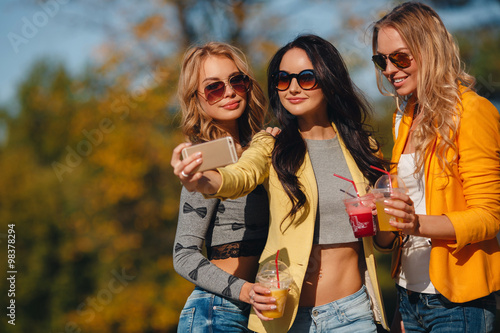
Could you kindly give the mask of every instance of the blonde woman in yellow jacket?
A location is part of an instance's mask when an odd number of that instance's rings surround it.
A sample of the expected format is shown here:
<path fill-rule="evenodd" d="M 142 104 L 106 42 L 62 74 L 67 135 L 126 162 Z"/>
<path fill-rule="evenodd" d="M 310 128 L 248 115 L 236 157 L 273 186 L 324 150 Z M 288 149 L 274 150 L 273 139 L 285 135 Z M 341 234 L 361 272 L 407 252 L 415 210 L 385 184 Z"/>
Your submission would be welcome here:
<path fill-rule="evenodd" d="M 187 189 L 209 194 L 222 199 L 241 197 L 261 183 L 267 189 L 270 203 L 269 234 L 260 264 L 274 258 L 279 249 L 279 258 L 289 266 L 293 279 L 283 318 L 271 320 L 261 313 L 276 306 L 267 288 L 255 284 L 251 293 L 253 309 L 249 322 L 249 329 L 259 332 L 377 332 L 375 321 L 387 327 L 377 277 L 371 237 L 355 239 L 342 201 L 343 195 L 339 190 L 349 188 L 350 184 L 334 176 L 335 172 L 358 182 L 358 187 L 363 192 L 362 182 L 373 183 L 380 175 L 369 166 L 385 167 L 385 162 L 377 156 L 378 146 L 363 123 L 369 109 L 351 81 L 340 54 L 331 43 L 315 35 L 305 35 L 297 38 L 280 49 L 271 60 L 268 70 L 268 92 L 271 106 L 280 124 L 281 132 L 275 138 L 267 133 L 258 133 L 237 163 L 217 170 L 200 173 L 195 171 L 204 157 L 195 154 L 181 161 L 180 152 L 186 145 L 181 143 L 174 151 L 171 162 L 175 173 Z"/>
<path fill-rule="evenodd" d="M 392 94 L 383 89 L 382 78 L 386 78 L 393 86 L 398 108 L 395 113 L 393 131 L 395 142 L 392 157 L 392 172 L 405 179 L 410 195 L 395 196 L 388 203 L 387 213 L 403 219 L 402 223 L 390 222 L 402 231 L 397 237 L 389 232 L 380 232 L 375 239 L 380 248 L 393 250 L 393 275 L 398 291 L 399 310 L 405 330 L 413 332 L 493 332 L 496 312 L 494 292 L 500 290 L 500 248 L 497 236 L 500 229 L 500 116 L 497 109 L 487 100 L 473 92 L 474 79 L 464 72 L 457 47 L 438 15 L 431 7 L 417 3 L 406 3 L 397 7 L 374 25 L 373 44 L 373 61 L 377 68 L 379 88 L 383 94 Z M 396 318 L 394 329 L 401 329 L 400 320 Z"/>

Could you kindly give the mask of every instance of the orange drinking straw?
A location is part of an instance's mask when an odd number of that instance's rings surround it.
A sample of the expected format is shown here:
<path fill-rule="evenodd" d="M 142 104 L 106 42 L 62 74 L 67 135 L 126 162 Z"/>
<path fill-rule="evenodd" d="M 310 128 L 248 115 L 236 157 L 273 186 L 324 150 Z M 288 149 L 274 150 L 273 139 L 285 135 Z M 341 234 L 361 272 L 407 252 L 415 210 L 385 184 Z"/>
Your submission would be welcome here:
<path fill-rule="evenodd" d="M 336 174 L 333 175 L 335 176 L 342 179 L 347 181 L 351 183 L 353 184 L 351 185 L 353 185 L 357 195 L 359 198 L 359 194 L 355 184 L 354 181 L 353 181 L 349 179 Z"/>
<path fill-rule="evenodd" d="M 276 269 L 277 283 L 278 281 L 277 287 L 278 285 L 278 289 L 280 289 L 279 276 L 278 261 L 279 251 L 278 249 L 275 260 Z"/>
<path fill-rule="evenodd" d="M 391 176 L 390 172 L 387 171 L 374 166 L 369 166 L 372 168 L 379 171 L 384 173 L 388 175 L 389 179 L 390 186 L 391 188 L 391 193 L 392 191 L 392 183 Z"/>

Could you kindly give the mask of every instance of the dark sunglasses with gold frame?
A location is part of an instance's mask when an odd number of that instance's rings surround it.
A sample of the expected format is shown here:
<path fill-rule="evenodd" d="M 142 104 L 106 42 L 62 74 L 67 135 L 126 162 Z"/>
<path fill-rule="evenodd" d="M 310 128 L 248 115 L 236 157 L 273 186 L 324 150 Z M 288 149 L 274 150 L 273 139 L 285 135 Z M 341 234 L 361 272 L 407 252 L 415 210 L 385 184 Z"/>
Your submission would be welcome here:
<path fill-rule="evenodd" d="M 406 53 L 402 52 L 395 52 L 388 55 L 378 54 L 372 56 L 372 60 L 378 69 L 385 71 L 387 67 L 387 59 L 399 69 L 403 69 L 407 68 L 411 66 L 412 57 Z"/>
<path fill-rule="evenodd" d="M 205 100 L 211 105 L 216 103 L 223 99 L 226 89 L 226 82 L 219 80 L 221 81 L 216 81 L 209 84 L 205 87 L 203 92 Z M 234 91 L 237 95 L 244 96 L 250 90 L 251 86 L 251 79 L 246 75 L 241 73 L 230 76 L 227 80 L 227 83 Z"/>

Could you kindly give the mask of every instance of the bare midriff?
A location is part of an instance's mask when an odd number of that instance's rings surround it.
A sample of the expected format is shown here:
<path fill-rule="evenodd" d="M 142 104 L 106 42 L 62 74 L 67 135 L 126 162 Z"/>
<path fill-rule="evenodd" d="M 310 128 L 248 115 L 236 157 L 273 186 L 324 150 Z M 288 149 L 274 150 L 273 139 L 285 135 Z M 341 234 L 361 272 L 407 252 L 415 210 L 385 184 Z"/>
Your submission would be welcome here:
<path fill-rule="evenodd" d="M 237 277 L 245 280 L 249 282 L 254 282 L 258 269 L 258 264 L 259 256 L 247 256 L 243 257 L 211 260 L 211 262 L 224 271 Z"/>
<path fill-rule="evenodd" d="M 323 305 L 350 295 L 360 290 L 362 282 L 358 264 L 359 255 L 362 250 L 360 242 L 350 243 L 331 245 L 313 245 L 308 266 L 302 288 L 299 306 L 316 306 Z"/>

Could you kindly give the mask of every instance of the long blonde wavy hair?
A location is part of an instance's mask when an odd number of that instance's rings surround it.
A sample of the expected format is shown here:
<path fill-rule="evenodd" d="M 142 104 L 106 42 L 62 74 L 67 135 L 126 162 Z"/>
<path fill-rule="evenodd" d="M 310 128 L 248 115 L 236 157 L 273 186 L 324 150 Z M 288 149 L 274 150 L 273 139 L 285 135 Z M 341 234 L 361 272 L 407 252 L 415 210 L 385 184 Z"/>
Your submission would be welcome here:
<path fill-rule="evenodd" d="M 458 157 L 455 141 L 460 124 L 460 112 L 461 102 L 459 86 L 464 85 L 470 89 L 474 87 L 475 79 L 465 72 L 465 67 L 459 56 L 459 49 L 452 35 L 448 32 L 438 14 L 427 5 L 415 2 L 406 2 L 396 7 L 373 25 L 372 51 L 376 55 L 378 34 L 383 27 L 391 27 L 397 30 L 403 40 L 406 44 L 418 66 L 417 83 L 417 97 L 418 111 L 422 119 L 413 132 L 413 143 L 415 147 L 416 161 L 416 174 L 422 170 L 425 160 L 425 154 L 436 143 L 435 150 L 442 173 L 446 169 L 450 170 Z M 400 96 L 393 91 L 388 91 L 383 84 L 383 73 L 377 69 L 377 84 L 380 91 L 383 95 L 395 97 L 397 108 L 410 96 Z M 446 154 L 450 149 L 454 152 L 451 160 L 446 158 Z"/>
<path fill-rule="evenodd" d="M 256 81 L 246 60 L 245 56 L 241 50 L 228 44 L 220 42 L 210 42 L 202 46 L 195 46 L 188 49 L 184 55 L 179 79 L 177 95 L 180 102 L 182 114 L 181 126 L 183 133 L 191 143 L 198 143 L 212 140 L 228 135 L 225 131 L 217 125 L 217 121 L 204 112 L 198 99 L 197 92 L 199 81 L 199 76 L 204 60 L 212 56 L 226 57 L 234 62 L 239 71 L 244 74 L 248 75 L 251 81 L 251 87 L 247 95 L 247 106 L 243 114 L 238 120 L 240 138 L 240 142 L 244 145 L 249 142 L 254 134 L 261 130 L 264 125 L 267 105 L 264 93 Z"/>

